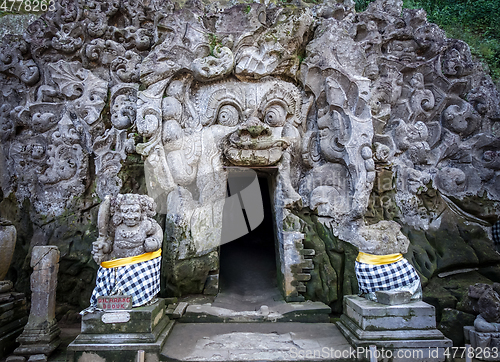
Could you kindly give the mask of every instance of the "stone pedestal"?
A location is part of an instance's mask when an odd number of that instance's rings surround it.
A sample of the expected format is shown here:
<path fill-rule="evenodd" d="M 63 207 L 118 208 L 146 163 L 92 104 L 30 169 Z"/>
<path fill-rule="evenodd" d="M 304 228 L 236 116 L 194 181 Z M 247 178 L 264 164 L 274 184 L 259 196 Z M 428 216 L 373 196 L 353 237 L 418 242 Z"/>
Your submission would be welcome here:
<path fill-rule="evenodd" d="M 474 351 L 480 351 L 483 353 L 474 353 L 474 358 L 479 360 L 492 361 L 500 361 L 500 332 L 480 332 L 475 330 L 474 326 L 465 326 L 464 329 L 466 343 L 469 342 L 474 349 Z"/>
<path fill-rule="evenodd" d="M 21 344 L 14 352 L 15 355 L 26 356 L 38 355 L 42 354 L 48 356 L 59 346 L 60 342 L 59 336 L 60 331 L 55 318 L 55 312 L 56 294 L 59 253 L 57 247 L 53 246 L 35 246 L 32 251 L 31 265 L 33 269 L 31 277 L 31 288 L 32 294 L 30 316 L 22 334 L 16 340 Z"/>
<path fill-rule="evenodd" d="M 68 362 L 113 361 L 135 361 L 138 350 L 144 350 L 146 355 L 145 362 L 159 361 L 159 355 L 167 337 L 174 324 L 165 314 L 166 310 L 165 301 L 161 299 L 153 305 L 135 308 L 131 310 L 96 312 L 87 314 L 82 317 L 81 333 L 68 347 Z"/>
<path fill-rule="evenodd" d="M 28 320 L 25 295 L 21 293 L 9 292 L 3 291 L 5 292 L 0 293 L 0 358 L 4 357 L 14 349 L 16 341 L 16 339 L 21 333 Z"/>
<path fill-rule="evenodd" d="M 389 306 L 373 302 L 357 296 L 344 296 L 344 313 L 341 317 L 338 327 L 354 348 L 362 347 L 367 350 L 370 345 L 376 345 L 379 351 L 386 350 L 386 356 L 392 355 L 392 359 L 386 360 L 406 362 L 411 361 L 419 362 L 426 361 L 444 361 L 445 348 L 452 347 L 452 341 L 446 338 L 436 327 L 435 312 L 434 307 L 421 301 L 406 304 Z"/>

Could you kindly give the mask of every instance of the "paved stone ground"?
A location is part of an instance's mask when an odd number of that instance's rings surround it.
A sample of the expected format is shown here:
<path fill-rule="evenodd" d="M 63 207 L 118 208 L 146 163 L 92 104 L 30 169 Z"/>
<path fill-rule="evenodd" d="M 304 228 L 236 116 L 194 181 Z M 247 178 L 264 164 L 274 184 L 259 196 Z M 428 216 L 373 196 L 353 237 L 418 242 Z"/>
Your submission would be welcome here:
<path fill-rule="evenodd" d="M 331 323 L 204 323 L 200 324 L 184 323 L 177 323 L 163 348 L 163 355 L 171 361 L 277 361 L 325 360 L 327 353 L 330 360 L 347 361 L 354 361 L 354 359 L 341 359 L 342 354 L 348 357 L 350 346 L 335 325 Z M 336 353 L 341 358 L 335 358 Z"/>
<path fill-rule="evenodd" d="M 178 323 L 174 329 L 174 332 L 167 341 L 163 353 L 171 360 L 189 361 L 188 356 L 201 351 L 206 354 L 216 352 L 216 345 L 209 342 L 226 343 L 227 353 L 232 352 L 228 347 L 240 346 L 248 339 L 247 348 L 254 353 L 258 353 L 261 358 L 243 359 L 244 355 L 240 349 L 240 360 L 245 361 L 265 360 L 269 361 L 271 356 L 281 356 L 283 361 L 287 355 L 283 347 L 297 347 L 297 355 L 300 351 L 299 347 L 317 347 L 316 343 L 325 347 L 341 351 L 349 351 L 349 346 L 337 330 L 334 324 L 281 323 L 273 323 L 259 324 L 247 323 L 215 324 L 226 329 L 221 331 L 220 337 L 214 333 L 216 328 L 210 328 L 210 324 L 184 324 Z M 55 354 L 49 357 L 49 362 L 66 362 L 66 347 L 78 334 L 80 330 L 80 325 L 61 326 L 62 344 Z M 245 341 L 241 338 L 235 339 L 234 343 L 223 334 L 233 329 L 237 332 L 239 337 L 245 337 Z M 264 336 L 269 339 L 267 346 L 267 351 L 259 351 L 259 346 Z M 296 362 L 301 360 L 314 361 L 315 359 L 302 359 L 298 357 L 287 359 Z M 253 333 L 243 327 L 256 327 Z M 465 359 L 456 358 L 453 362 L 465 362 Z M 206 330 L 211 331 L 212 336 L 205 336 Z M 211 361 L 221 361 L 220 357 L 216 356 Z M 333 359 L 337 361 L 353 361 L 348 359 Z M 0 358 L 0 362 L 5 362 L 5 358 Z M 474 358 L 472 362 L 482 362 Z M 319 338 L 315 333 L 320 333 Z M 266 352 L 269 358 L 265 358 Z M 209 361 L 208 358 L 201 361 Z"/>
<path fill-rule="evenodd" d="M 57 350 L 49 357 L 48 362 L 66 362 L 66 349 L 69 344 L 75 339 L 80 332 L 81 328 L 80 324 L 65 325 L 60 326 L 61 332 L 61 344 Z M 5 358 L 0 358 L 0 362 L 5 362 Z"/>

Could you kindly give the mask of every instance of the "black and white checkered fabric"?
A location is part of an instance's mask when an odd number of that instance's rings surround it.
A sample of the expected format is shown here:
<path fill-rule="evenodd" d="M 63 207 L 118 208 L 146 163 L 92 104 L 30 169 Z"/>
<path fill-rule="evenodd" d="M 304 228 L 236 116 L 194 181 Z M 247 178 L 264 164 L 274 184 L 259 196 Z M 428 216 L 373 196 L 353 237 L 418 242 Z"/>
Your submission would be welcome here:
<path fill-rule="evenodd" d="M 154 298 L 158 293 L 160 289 L 160 274 L 161 256 L 151 260 L 115 268 L 107 268 L 99 267 L 96 280 L 96 286 L 93 291 L 90 302 L 92 307 L 97 305 L 97 296 L 108 296 L 117 294 L 124 295 L 129 295 L 133 297 L 133 307 L 137 307 L 145 304 Z"/>
<path fill-rule="evenodd" d="M 391 290 L 409 285 L 419 279 L 419 277 L 412 265 L 404 258 L 399 261 L 394 263 L 381 265 L 372 265 L 355 261 L 355 270 L 360 293 L 367 293 L 386 290 Z"/>
<path fill-rule="evenodd" d="M 500 245 L 500 221 L 497 221 L 492 227 L 492 238 L 494 243 L 498 245 L 499 243 Z"/>

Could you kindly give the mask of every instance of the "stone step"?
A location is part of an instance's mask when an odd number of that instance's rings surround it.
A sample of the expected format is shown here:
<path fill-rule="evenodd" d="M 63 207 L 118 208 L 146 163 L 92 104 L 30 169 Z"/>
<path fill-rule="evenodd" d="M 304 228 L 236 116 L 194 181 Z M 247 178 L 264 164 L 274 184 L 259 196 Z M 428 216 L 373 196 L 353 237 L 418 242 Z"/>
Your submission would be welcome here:
<path fill-rule="evenodd" d="M 226 308 L 217 307 L 210 304 L 199 305 L 195 304 L 188 306 L 185 313 L 178 321 L 184 323 L 226 323 L 231 322 L 235 323 L 252 322 L 292 322 L 315 323 L 328 323 L 331 310 L 325 303 L 307 301 L 305 302 L 280 303 L 269 307 L 264 305 L 255 311 L 236 311 Z"/>
<path fill-rule="evenodd" d="M 445 350 L 451 348 L 452 344 L 451 340 L 441 337 L 436 339 L 434 335 L 429 335 L 427 339 L 402 339 L 397 336 L 395 340 L 389 338 L 382 340 L 368 339 L 360 340 L 344 323 L 340 322 L 336 324 L 346 338 L 356 349 L 360 348 L 361 351 L 368 351 L 370 345 L 376 345 L 381 356 L 390 357 L 390 362 L 441 362 L 445 361 Z M 366 358 L 359 358 L 360 361 L 369 361 L 367 352 L 360 354 Z"/>
<path fill-rule="evenodd" d="M 420 301 L 399 305 L 386 305 L 373 302 L 357 296 L 344 296 L 344 313 L 337 324 L 342 333 L 353 347 L 366 350 L 372 345 L 376 347 L 380 354 L 381 360 L 389 360 L 393 362 L 444 362 L 446 349 L 452 346 L 452 342 L 443 335 L 435 326 L 434 307 Z M 364 360 L 369 360 L 365 356 Z"/>
<path fill-rule="evenodd" d="M 276 323 L 176 323 L 160 355 L 163 361 L 293 361 L 356 361 L 355 351 L 339 331 L 335 324 L 329 323 L 281 323 Z"/>

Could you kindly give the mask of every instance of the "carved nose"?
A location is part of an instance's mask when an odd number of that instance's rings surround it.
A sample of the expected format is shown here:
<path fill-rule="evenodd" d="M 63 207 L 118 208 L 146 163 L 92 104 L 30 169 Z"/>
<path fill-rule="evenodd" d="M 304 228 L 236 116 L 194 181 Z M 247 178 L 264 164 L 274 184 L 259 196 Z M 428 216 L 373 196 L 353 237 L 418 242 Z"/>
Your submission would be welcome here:
<path fill-rule="evenodd" d="M 256 117 L 250 117 L 245 123 L 240 126 L 240 135 L 242 132 L 246 132 L 250 133 L 251 137 L 255 138 L 261 135 L 269 135 L 270 133 L 269 127 L 263 123 Z"/>

